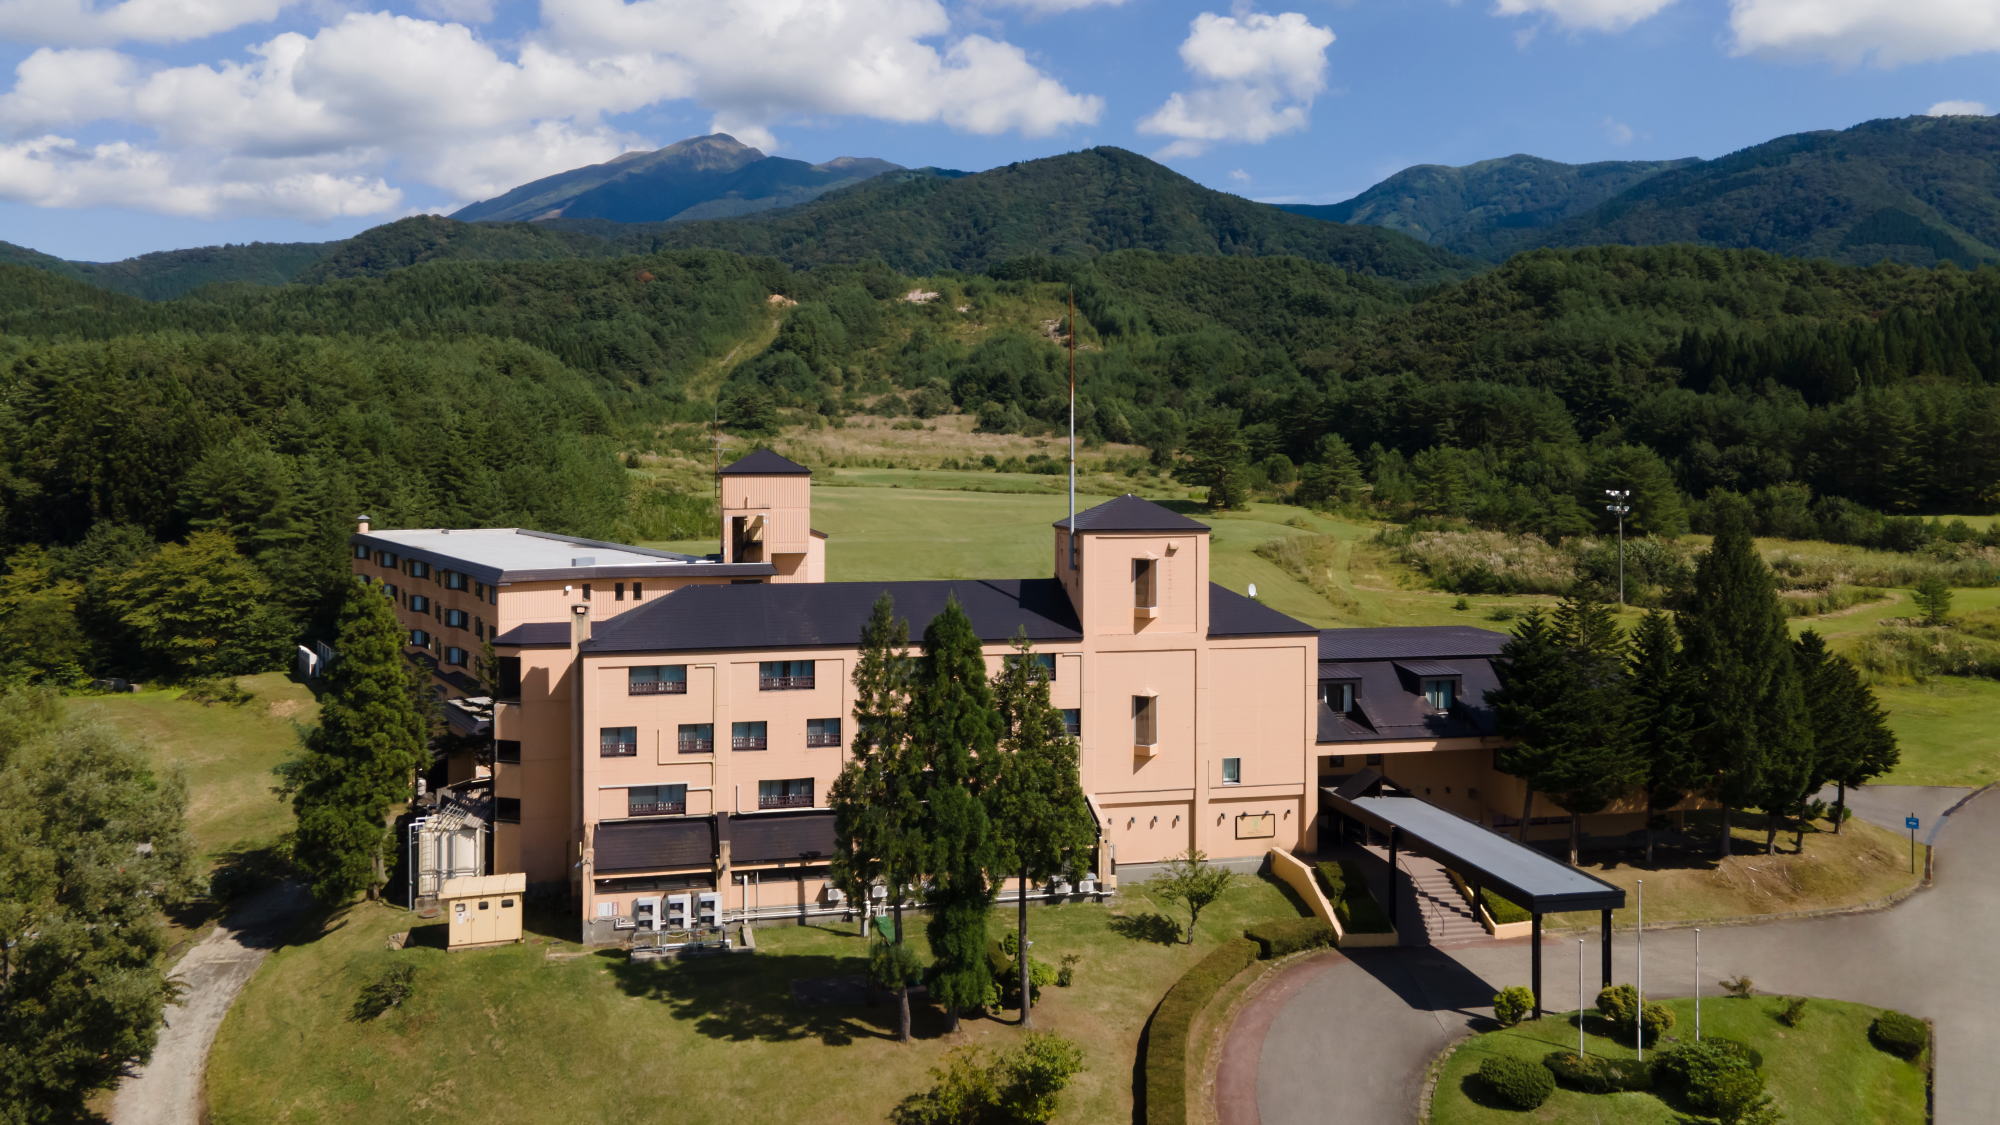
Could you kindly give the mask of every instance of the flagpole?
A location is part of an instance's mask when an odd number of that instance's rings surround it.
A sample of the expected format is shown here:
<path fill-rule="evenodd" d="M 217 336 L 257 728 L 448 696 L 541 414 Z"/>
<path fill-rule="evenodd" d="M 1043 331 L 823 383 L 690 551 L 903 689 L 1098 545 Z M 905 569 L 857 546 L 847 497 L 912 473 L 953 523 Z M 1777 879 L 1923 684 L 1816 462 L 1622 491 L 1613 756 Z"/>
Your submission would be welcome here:
<path fill-rule="evenodd" d="M 1077 332 L 1074 293 L 1073 287 L 1069 294 L 1068 342 L 1069 358 L 1068 410 L 1069 444 L 1068 489 L 1068 534 L 1069 568 L 1074 571 L 1077 564 L 1076 531 L 1076 443 L 1075 420 L 1076 385 L 1076 338 Z"/>
<path fill-rule="evenodd" d="M 1644 1007 L 1643 974 L 1643 880 L 1637 880 L 1637 918 L 1636 945 L 1637 959 L 1635 1029 L 1635 1050 L 1639 1061 L 1643 1062 L 1644 1055 L 1643 1042 Z"/>

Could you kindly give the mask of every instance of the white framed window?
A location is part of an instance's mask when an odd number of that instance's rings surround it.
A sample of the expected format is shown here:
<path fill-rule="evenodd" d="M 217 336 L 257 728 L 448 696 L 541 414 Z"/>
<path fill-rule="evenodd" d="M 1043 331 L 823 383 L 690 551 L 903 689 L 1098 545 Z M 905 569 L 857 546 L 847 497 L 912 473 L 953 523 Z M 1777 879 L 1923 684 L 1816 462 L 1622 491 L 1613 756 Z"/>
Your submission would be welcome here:
<path fill-rule="evenodd" d="M 1226 785 L 1237 785 L 1241 783 L 1241 757 L 1226 757 L 1221 760 L 1221 784 Z"/>

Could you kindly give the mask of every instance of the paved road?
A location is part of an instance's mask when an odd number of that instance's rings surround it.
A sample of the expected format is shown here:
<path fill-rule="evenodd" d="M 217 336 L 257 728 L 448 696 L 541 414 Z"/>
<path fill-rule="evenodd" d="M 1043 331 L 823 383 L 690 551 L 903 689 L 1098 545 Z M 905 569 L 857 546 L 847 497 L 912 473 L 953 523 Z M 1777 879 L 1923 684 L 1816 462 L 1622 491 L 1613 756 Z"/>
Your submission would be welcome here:
<path fill-rule="evenodd" d="M 112 1125 L 200 1125 L 204 1118 L 203 1087 L 206 1055 L 231 1004 L 263 959 L 289 929 L 294 919 L 309 906 L 309 896 L 299 887 L 288 883 L 251 897 L 184 955 L 171 974 L 185 985 L 181 999 L 169 1007 L 151 1061 L 120 1083 L 111 1110 Z"/>
<path fill-rule="evenodd" d="M 1990 955 L 1993 934 L 2000 931 L 2000 874 L 1990 857 L 2000 854 L 2000 796 L 1985 794 L 1954 811 L 1940 842 L 1936 883 L 1888 912 L 1703 930 L 1702 991 L 1714 995 L 1720 978 L 1747 973 L 1763 991 L 1826 996 L 1909 1011 L 1937 1021 L 1936 1121 L 1943 1125 L 2000 1121 L 2000 1015 L 2000 960 Z M 1530 951 L 1526 939 L 1438 949 L 1359 950 L 1300 962 L 1259 994 L 1233 1028 L 1217 1081 L 1218 1109 L 1223 1125 L 1411 1121 L 1428 1061 L 1490 1010 L 1490 998 L 1501 986 L 1527 983 Z M 1683 996 L 1694 993 L 1692 930 L 1662 930 L 1645 936 L 1648 993 Z M 1555 1009 L 1574 1007 L 1576 941 L 1555 937 L 1544 944 L 1547 1000 Z M 1616 935 L 1614 979 L 1634 980 L 1636 952 L 1631 933 Z M 1598 953 L 1594 938 L 1585 948 L 1587 993 L 1595 995 Z M 1911 793 L 1879 794 L 1883 807 L 1907 806 Z"/>

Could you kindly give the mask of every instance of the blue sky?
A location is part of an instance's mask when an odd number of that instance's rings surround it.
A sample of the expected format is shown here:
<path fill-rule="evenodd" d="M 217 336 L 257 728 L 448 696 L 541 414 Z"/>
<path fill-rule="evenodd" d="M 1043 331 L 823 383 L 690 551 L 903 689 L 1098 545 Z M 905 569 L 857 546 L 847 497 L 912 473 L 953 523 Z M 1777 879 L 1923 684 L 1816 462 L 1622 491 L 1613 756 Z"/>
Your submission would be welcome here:
<path fill-rule="evenodd" d="M 1103 143 L 1147 153 L 1207 185 L 1270 201 L 1336 202 L 1415 162 L 1459 164 L 1521 151 L 1568 161 L 1719 155 L 1781 134 L 1932 111 L 1989 112 L 2000 104 L 2000 2 L 1992 0 L 1306 0 L 1267 4 L 1166 0 L 412 0 L 373 5 L 331 0 L 0 0 L 0 238 L 68 258 L 107 260 L 152 250 L 226 242 L 334 239 L 410 213 L 447 209 L 541 175 L 720 128 L 778 154 L 816 161 L 847 154 L 973 170 Z"/>

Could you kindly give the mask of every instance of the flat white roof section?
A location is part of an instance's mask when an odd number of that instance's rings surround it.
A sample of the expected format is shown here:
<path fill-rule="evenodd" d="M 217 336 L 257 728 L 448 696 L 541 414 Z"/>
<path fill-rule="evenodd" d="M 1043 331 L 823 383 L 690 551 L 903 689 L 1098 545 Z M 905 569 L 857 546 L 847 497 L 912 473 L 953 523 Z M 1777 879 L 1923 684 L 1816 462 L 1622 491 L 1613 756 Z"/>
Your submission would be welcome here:
<path fill-rule="evenodd" d="M 354 534 L 352 541 L 463 572 L 488 583 L 544 579 L 610 577 L 644 577 L 650 573 L 676 573 L 699 568 L 703 573 L 750 577 L 774 575 L 776 569 L 767 563 L 724 564 L 697 556 L 519 528 L 373 530 Z"/>

